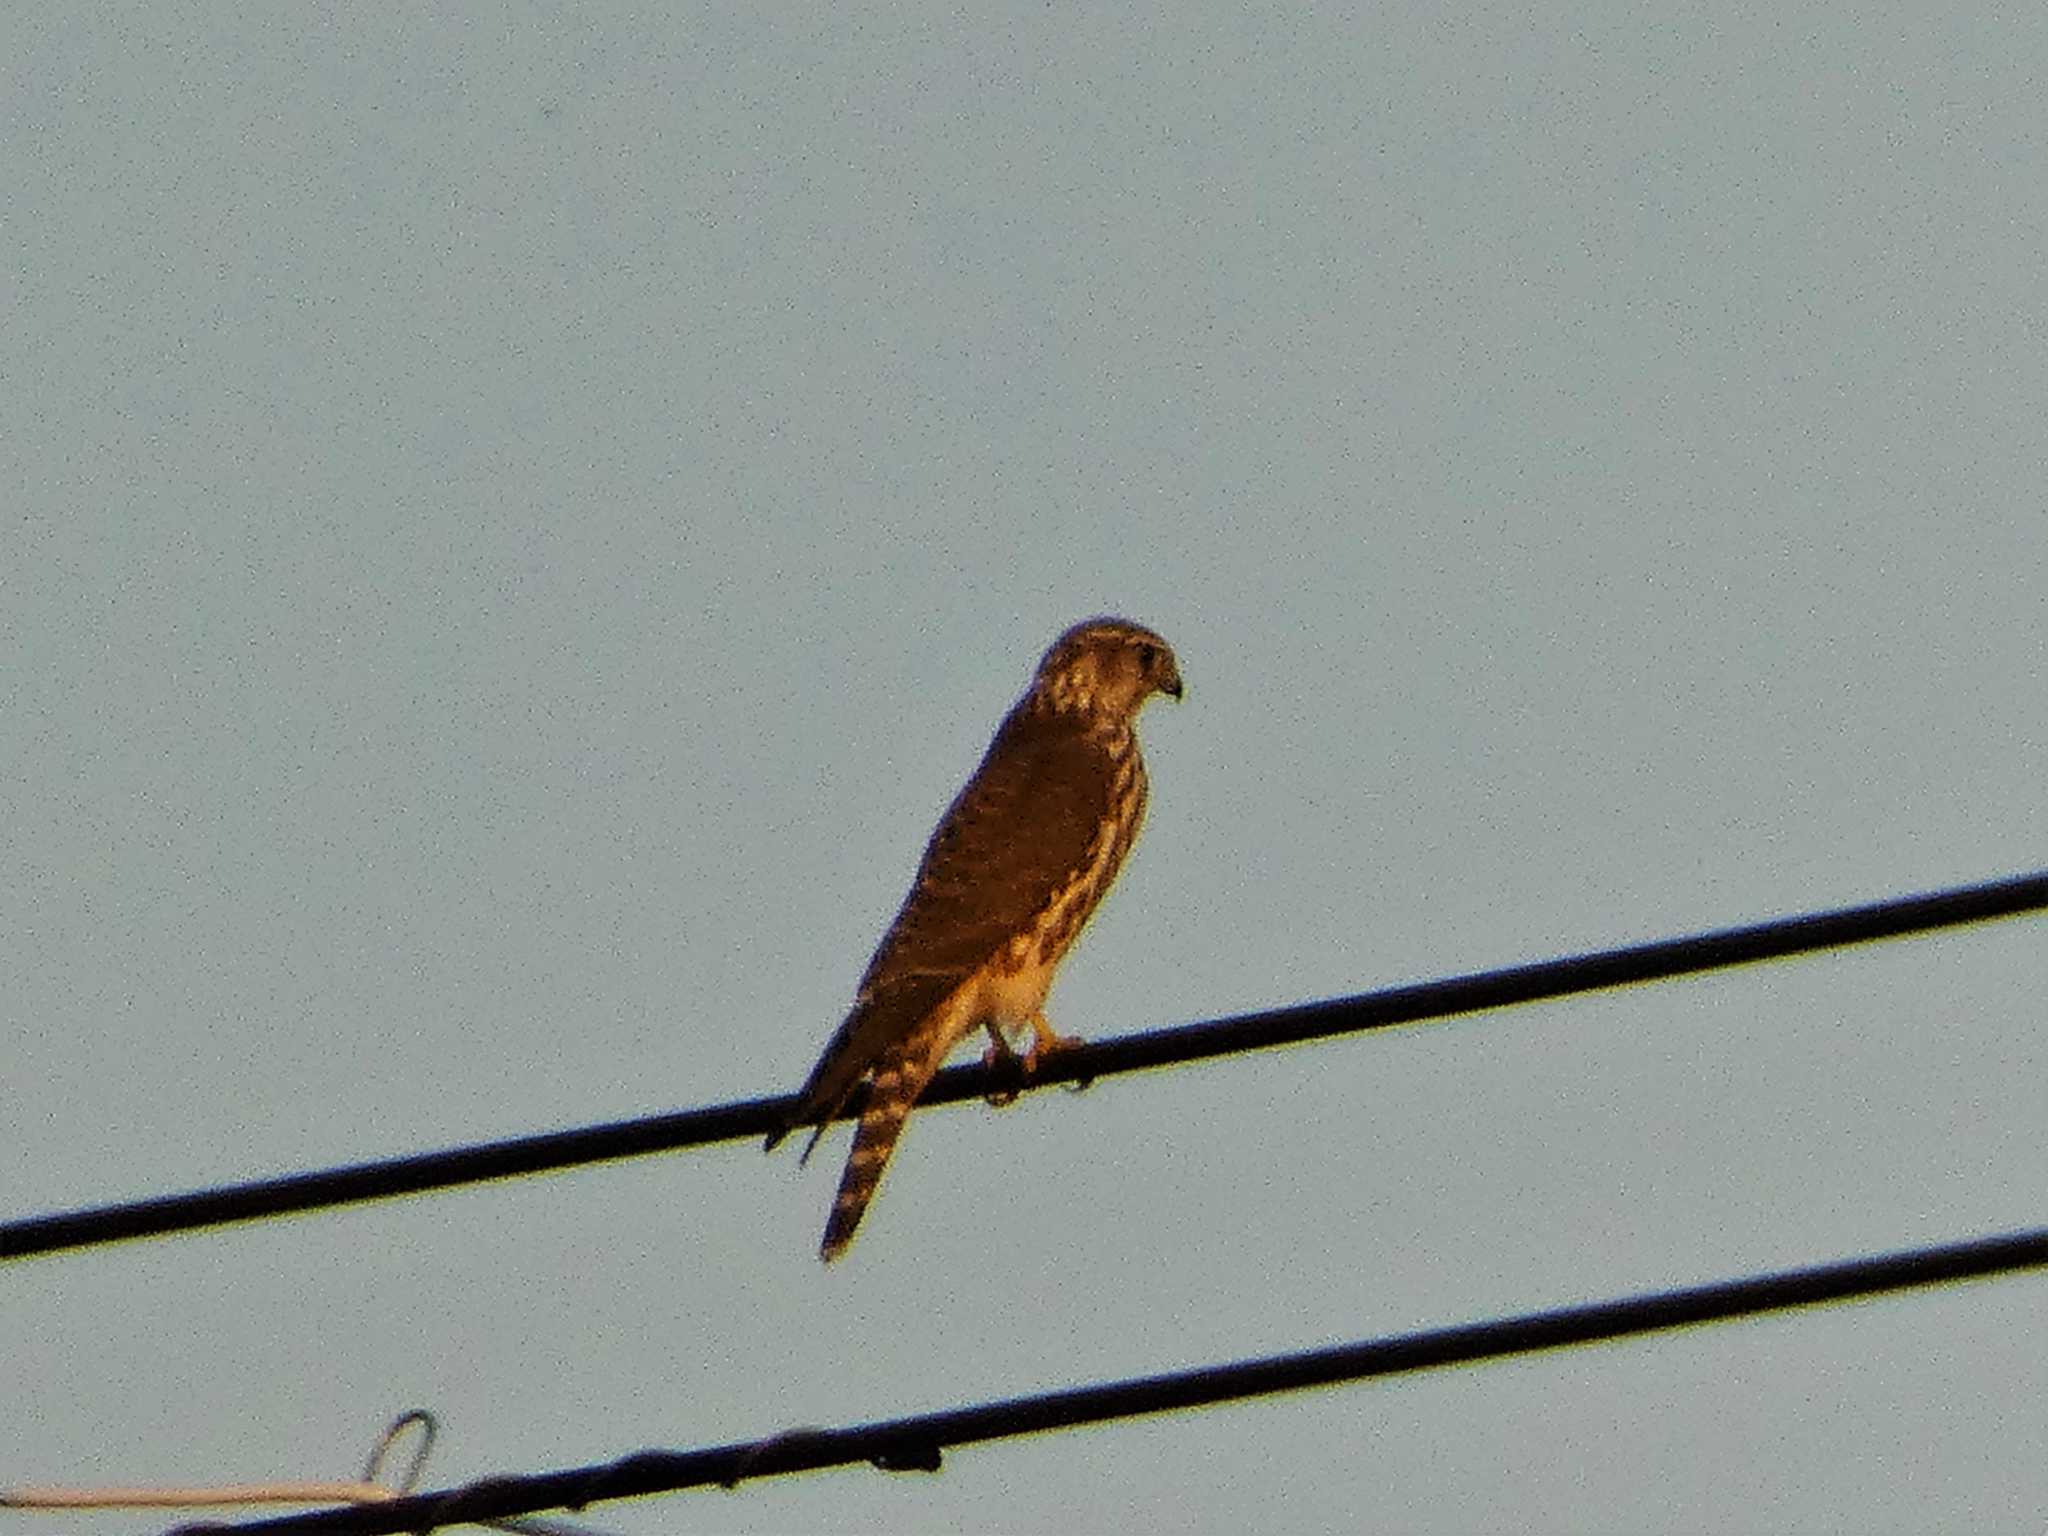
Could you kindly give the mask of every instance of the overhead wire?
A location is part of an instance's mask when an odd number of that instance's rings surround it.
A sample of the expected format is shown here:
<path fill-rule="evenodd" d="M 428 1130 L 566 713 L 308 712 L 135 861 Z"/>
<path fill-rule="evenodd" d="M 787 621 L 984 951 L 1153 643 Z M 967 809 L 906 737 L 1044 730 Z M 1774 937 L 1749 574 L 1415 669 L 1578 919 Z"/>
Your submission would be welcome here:
<path fill-rule="evenodd" d="M 581 1509 L 592 1503 L 866 1462 L 886 1470 L 939 1470 L 945 1448 L 1546 1350 L 2048 1266 L 2048 1227 L 1999 1236 L 1802 1268 L 1320 1349 L 1064 1390 L 835 1429 L 795 1429 L 754 1441 L 689 1451 L 644 1450 L 612 1462 L 526 1476 L 503 1477 L 374 1504 L 234 1524 L 183 1527 L 184 1533 L 231 1531 L 240 1536 L 374 1536 L 510 1518 L 555 1508 Z"/>
<path fill-rule="evenodd" d="M 1044 1058 L 1026 1083 L 1005 1063 L 964 1065 L 938 1073 L 921 1097 L 922 1105 L 960 1101 L 1143 1070 L 1717 969 L 2048 909 L 2048 870 L 2008 878 L 1245 1014 L 1084 1043 Z M 783 1126 L 797 1099 L 778 1095 L 26 1218 L 0 1224 L 0 1261 L 760 1136 Z M 857 1118 L 865 1097 L 857 1092 L 840 1117 Z"/>
<path fill-rule="evenodd" d="M 73 1486 L 31 1485 L 0 1488 L 0 1509 L 49 1510 L 89 1510 L 278 1504 L 309 1505 L 359 1504 L 389 1501 L 415 1492 L 440 1430 L 434 1415 L 423 1409 L 409 1409 L 397 1416 L 380 1435 L 359 1479 L 295 1479 L 253 1483 L 170 1486 Z M 472 1522 L 519 1536 L 603 1536 L 590 1528 L 558 1520 L 510 1517 Z M 410 1435 L 416 1441 L 408 1463 L 387 1483 L 385 1466 L 398 1442 Z"/>

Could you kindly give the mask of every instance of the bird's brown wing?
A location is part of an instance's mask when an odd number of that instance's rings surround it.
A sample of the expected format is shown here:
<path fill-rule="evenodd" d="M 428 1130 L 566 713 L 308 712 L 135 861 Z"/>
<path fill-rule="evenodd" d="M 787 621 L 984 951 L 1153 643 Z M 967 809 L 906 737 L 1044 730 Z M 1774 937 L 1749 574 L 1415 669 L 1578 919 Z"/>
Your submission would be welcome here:
<path fill-rule="evenodd" d="M 788 1126 L 768 1139 L 771 1148 L 789 1128 L 828 1121 L 891 1043 L 905 1039 L 955 990 L 1037 917 L 1083 868 L 1111 808 L 1113 772 L 1103 748 L 1067 716 L 1031 710 L 1027 699 L 1008 715 L 976 772 L 949 807 L 928 845 L 910 891 L 864 974 L 853 1007 L 817 1062 Z"/>

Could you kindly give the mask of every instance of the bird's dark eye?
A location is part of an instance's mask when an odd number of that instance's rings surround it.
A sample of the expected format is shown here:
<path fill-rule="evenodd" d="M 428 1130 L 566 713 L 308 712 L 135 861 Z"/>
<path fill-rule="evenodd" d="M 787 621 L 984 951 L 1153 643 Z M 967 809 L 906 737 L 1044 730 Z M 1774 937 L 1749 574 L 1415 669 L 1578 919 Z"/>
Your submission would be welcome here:
<path fill-rule="evenodd" d="M 1137 648 L 1137 654 L 1141 667 L 1144 671 L 1149 672 L 1154 668 L 1157 658 L 1157 648 L 1149 642 L 1140 642 Z"/>

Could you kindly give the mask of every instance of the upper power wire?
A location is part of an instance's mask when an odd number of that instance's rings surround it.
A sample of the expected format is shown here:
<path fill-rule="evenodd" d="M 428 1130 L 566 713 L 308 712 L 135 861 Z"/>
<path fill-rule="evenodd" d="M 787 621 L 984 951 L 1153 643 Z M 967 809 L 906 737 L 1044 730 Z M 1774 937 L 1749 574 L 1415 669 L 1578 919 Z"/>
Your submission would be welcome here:
<path fill-rule="evenodd" d="M 1179 1026 L 1086 1043 L 1044 1058 L 1027 1085 L 1000 1065 L 966 1065 L 938 1073 L 919 1101 L 927 1105 L 1107 1076 L 1946 928 L 2048 909 L 2048 870 L 1950 889 Z M 0 1226 L 0 1261 L 755 1136 L 781 1128 L 796 1099 L 780 1095 L 16 1220 Z M 840 1112 L 845 1119 L 859 1116 L 865 1095 L 857 1093 Z"/>

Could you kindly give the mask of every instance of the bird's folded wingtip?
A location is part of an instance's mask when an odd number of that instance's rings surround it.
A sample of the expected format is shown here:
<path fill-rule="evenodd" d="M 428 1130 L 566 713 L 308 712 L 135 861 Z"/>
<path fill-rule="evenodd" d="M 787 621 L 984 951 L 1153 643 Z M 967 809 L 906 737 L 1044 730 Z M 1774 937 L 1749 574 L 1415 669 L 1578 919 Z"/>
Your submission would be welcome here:
<path fill-rule="evenodd" d="M 793 1119 L 769 1131 L 763 1138 L 763 1151 L 771 1153 L 795 1130 L 807 1122 L 802 1119 Z M 813 1126 L 811 1135 L 799 1157 L 799 1166 L 805 1166 L 832 1120 L 829 1115 Z"/>

